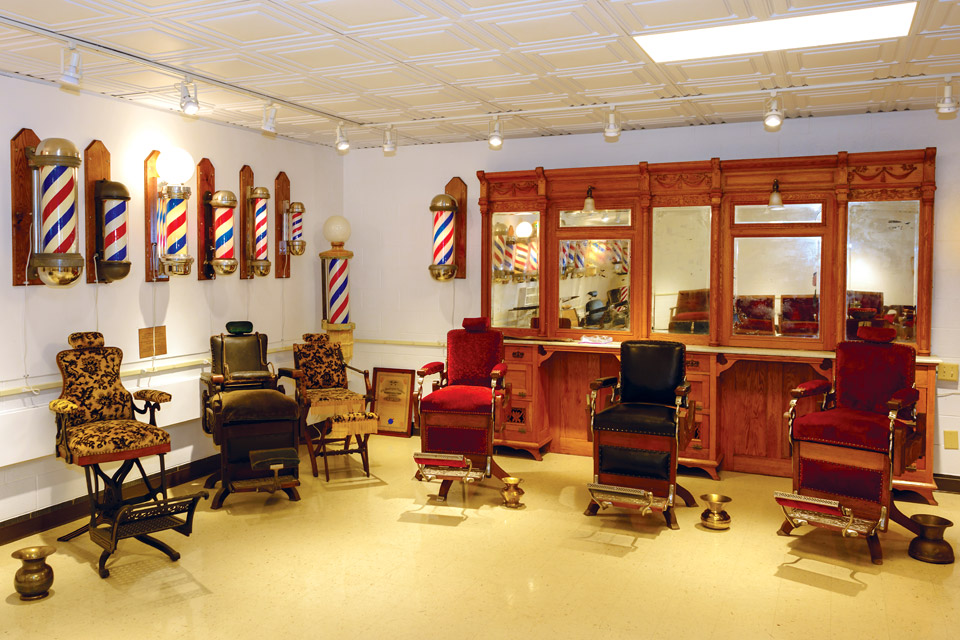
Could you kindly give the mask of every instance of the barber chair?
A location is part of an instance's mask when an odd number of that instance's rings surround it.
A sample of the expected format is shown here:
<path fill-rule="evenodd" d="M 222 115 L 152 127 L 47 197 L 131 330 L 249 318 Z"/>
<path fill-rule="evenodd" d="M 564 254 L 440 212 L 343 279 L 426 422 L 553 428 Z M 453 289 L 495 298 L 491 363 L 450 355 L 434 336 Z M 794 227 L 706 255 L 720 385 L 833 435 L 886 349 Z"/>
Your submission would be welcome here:
<path fill-rule="evenodd" d="M 69 335 L 70 350 L 61 351 L 56 357 L 63 383 L 60 397 L 50 402 L 50 409 L 56 414 L 57 430 L 56 455 L 84 469 L 90 506 L 90 523 L 58 539 L 65 542 L 87 531 L 95 543 L 104 549 L 99 559 L 98 570 L 101 579 L 110 576 L 105 564 L 120 540 L 132 537 L 163 552 L 173 561 L 179 560 L 180 553 L 150 534 L 171 529 L 185 536 L 191 535 L 194 514 L 199 500 L 208 497 L 206 491 L 176 498 L 167 496 L 167 480 L 163 456 L 171 450 L 170 435 L 156 425 L 155 414 L 163 403 L 171 400 L 170 394 L 153 390 L 138 390 L 131 396 L 120 381 L 121 350 L 116 347 L 105 347 L 102 334 L 95 332 L 80 332 Z M 130 497 L 123 497 L 123 486 L 135 466 L 146 491 Z M 159 480 L 153 482 L 145 471 L 140 458 L 154 455 L 159 457 Z M 100 464 L 120 462 L 112 473 L 103 470 Z M 149 424 L 138 420 L 135 415 L 149 413 Z M 134 398 L 145 402 L 142 410 L 133 402 Z"/>
<path fill-rule="evenodd" d="M 359 453 L 365 475 L 369 477 L 369 460 L 368 441 L 370 434 L 377 433 L 379 419 L 377 414 L 370 411 L 373 397 L 369 371 L 357 369 L 346 364 L 339 344 L 330 342 L 328 334 L 303 334 L 304 343 L 294 343 L 293 348 L 295 369 L 280 368 L 280 376 L 293 378 L 296 383 L 296 395 L 300 408 L 302 434 L 307 442 L 314 477 L 318 477 L 317 457 L 322 458 L 326 481 L 330 480 L 328 458 L 332 456 L 345 456 Z M 347 389 L 347 370 L 361 374 L 364 378 L 365 395 Z M 356 445 L 351 447 L 351 439 Z"/>
<path fill-rule="evenodd" d="M 845 323 L 846 340 L 855 340 L 858 336 L 858 331 L 861 326 L 872 327 L 883 327 L 885 323 L 883 315 L 884 307 L 883 292 L 861 291 L 847 291 L 846 297 L 847 307 L 847 317 Z"/>
<path fill-rule="evenodd" d="M 601 300 L 597 298 L 599 292 L 595 291 L 588 292 L 590 298 L 585 305 L 585 310 L 584 327 L 602 327 L 607 311 L 607 305 Z"/>
<path fill-rule="evenodd" d="M 297 400 L 285 395 L 270 364 L 266 361 L 267 335 L 252 332 L 252 324 L 248 322 L 228 322 L 227 333 L 211 336 L 212 372 L 201 374 L 202 427 L 220 448 L 220 469 L 206 480 L 205 488 L 213 488 L 218 481 L 222 484 L 212 502 L 211 509 L 219 509 L 229 493 L 284 491 L 292 501 L 299 500 L 299 456 L 300 415 Z"/>
<path fill-rule="evenodd" d="M 738 334 L 765 335 L 772 335 L 774 331 L 774 296 L 736 296 L 735 301 L 735 311 L 733 333 Z"/>
<path fill-rule="evenodd" d="M 695 403 L 687 402 L 691 386 L 685 379 L 685 349 L 684 344 L 666 341 L 626 341 L 621 344 L 621 372 L 619 377 L 600 378 L 590 384 L 591 429 L 594 443 L 594 482 L 587 486 L 592 499 L 584 514 L 590 516 L 596 515 L 600 508 L 617 507 L 639 510 L 643 516 L 655 511 L 661 512 L 671 530 L 679 528 L 672 510 L 679 495 L 687 506 L 697 506 L 690 492 L 677 483 L 678 454 L 688 445 L 694 431 Z M 612 404 L 597 412 L 598 391 L 613 388 Z"/>
<path fill-rule="evenodd" d="M 422 450 L 414 455 L 418 467 L 417 480 L 442 480 L 437 500 L 445 501 L 453 481 L 476 482 L 491 476 L 501 479 L 508 476 L 493 458 L 493 437 L 495 430 L 504 428 L 503 412 L 509 401 L 509 385 L 503 382 L 508 367 L 503 362 L 504 352 L 502 332 L 490 329 L 489 318 L 468 318 L 463 320 L 463 329 L 452 330 L 447 333 L 447 366 L 440 362 L 431 362 L 418 370 L 418 400 L 415 411 L 417 425 L 420 431 Z M 439 373 L 439 381 L 434 383 L 432 392 L 423 397 L 423 385 L 425 377 Z"/>
<path fill-rule="evenodd" d="M 816 336 L 819 332 L 819 299 L 817 295 L 782 296 L 781 300 L 781 311 L 779 328 L 781 335 L 796 336 Z"/>
<path fill-rule="evenodd" d="M 703 334 L 707 333 L 709 329 L 709 289 L 699 289 L 697 290 L 684 290 L 678 291 L 677 296 L 676 306 L 671 308 L 671 316 L 668 323 L 668 332 L 673 333 L 680 333 Z"/>
<path fill-rule="evenodd" d="M 822 379 L 803 383 L 793 390 L 788 412 L 793 472 L 793 492 L 775 492 L 775 498 L 784 511 L 785 519 L 778 533 L 787 536 L 794 528 L 806 524 L 838 531 L 845 537 L 865 537 L 873 564 L 882 564 L 882 553 L 878 533 L 886 530 L 891 519 L 919 536 L 921 526 L 904 515 L 893 502 L 892 479 L 921 456 L 924 450 L 924 415 L 916 412 L 919 393 L 914 387 L 915 351 L 911 345 L 890 343 L 896 333 L 893 329 L 861 327 L 859 335 L 864 341 L 844 341 L 837 345 L 834 384 Z M 822 397 L 820 410 L 800 415 L 797 406 L 800 399 Z"/>

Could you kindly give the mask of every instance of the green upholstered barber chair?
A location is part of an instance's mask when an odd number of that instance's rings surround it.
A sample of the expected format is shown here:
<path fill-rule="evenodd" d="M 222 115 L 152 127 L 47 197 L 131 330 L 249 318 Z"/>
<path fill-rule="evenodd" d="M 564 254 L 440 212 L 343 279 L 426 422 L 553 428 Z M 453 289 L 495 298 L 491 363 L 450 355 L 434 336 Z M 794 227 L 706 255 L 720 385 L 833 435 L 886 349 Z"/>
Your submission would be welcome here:
<path fill-rule="evenodd" d="M 298 450 L 300 431 L 299 405 L 294 398 L 286 396 L 266 358 L 267 335 L 252 332 L 252 324 L 248 322 L 231 322 L 226 324 L 228 333 L 211 336 L 212 371 L 201 375 L 202 391 L 202 426 L 220 448 L 220 469 L 207 479 L 205 486 L 210 489 L 219 481 L 221 485 L 210 507 L 217 510 L 230 493 L 283 491 L 294 501 L 299 500 L 299 465 Z"/>
<path fill-rule="evenodd" d="M 161 404 L 171 400 L 170 394 L 153 390 L 138 390 L 132 396 L 120 382 L 121 349 L 114 347 L 105 347 L 102 334 L 95 332 L 79 332 L 69 335 L 68 342 L 72 348 L 58 353 L 57 361 L 63 382 L 60 398 L 50 402 L 50 408 L 57 416 L 57 456 L 84 469 L 90 505 L 90 519 L 88 524 L 58 539 L 65 542 L 87 531 L 95 543 L 104 549 L 100 557 L 98 571 L 103 579 L 111 572 L 104 566 L 120 540 L 132 537 L 163 552 L 174 561 L 179 560 L 180 553 L 150 534 L 171 529 L 187 537 L 191 534 L 194 513 L 199 500 L 208 496 L 205 492 L 174 498 L 167 495 L 167 482 L 163 456 L 171 450 L 170 434 L 156 426 L 155 414 Z M 144 488 L 142 493 L 124 497 L 123 484 L 134 467 L 139 471 Z M 159 478 L 153 481 L 144 470 L 141 457 L 159 456 Z M 119 466 L 106 472 L 100 465 L 120 462 Z M 135 415 L 149 413 L 149 423 L 137 420 Z M 142 409 L 135 405 L 134 398 L 145 402 Z"/>

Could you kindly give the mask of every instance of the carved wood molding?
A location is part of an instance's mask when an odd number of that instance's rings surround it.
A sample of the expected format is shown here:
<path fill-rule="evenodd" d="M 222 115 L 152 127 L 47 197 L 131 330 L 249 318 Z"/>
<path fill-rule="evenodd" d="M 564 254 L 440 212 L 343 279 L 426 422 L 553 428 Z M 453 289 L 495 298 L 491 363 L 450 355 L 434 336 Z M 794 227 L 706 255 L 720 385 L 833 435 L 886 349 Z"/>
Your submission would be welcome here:
<path fill-rule="evenodd" d="M 652 177 L 654 182 L 665 189 L 672 190 L 701 187 L 708 188 L 711 186 L 711 173 L 682 173 L 678 174 L 654 174 Z"/>
<path fill-rule="evenodd" d="M 877 180 L 882 183 L 887 183 L 888 177 L 893 181 L 903 181 L 910 177 L 918 170 L 918 166 L 914 164 L 902 164 L 898 166 L 884 166 L 880 167 L 870 166 L 858 166 L 850 167 L 847 176 L 848 183 L 852 183 L 856 179 L 869 182 Z"/>
<path fill-rule="evenodd" d="M 850 192 L 849 201 L 886 201 L 909 200 L 916 200 L 921 199 L 922 189 L 919 187 L 902 187 L 900 188 L 884 188 L 866 189 L 852 188 Z"/>
<path fill-rule="evenodd" d="M 492 195 L 502 197 L 520 197 L 538 194 L 538 183 L 535 181 L 523 181 L 519 182 L 489 183 L 489 189 Z"/>
<path fill-rule="evenodd" d="M 651 206 L 656 207 L 700 206 L 707 205 L 711 205 L 711 198 L 710 194 L 687 194 L 665 195 L 653 194 L 651 200 Z"/>
<path fill-rule="evenodd" d="M 544 211 L 546 207 L 546 201 L 542 199 L 535 199 L 533 200 L 522 200 L 500 201 L 490 203 L 489 211 L 497 213 L 527 211 Z"/>

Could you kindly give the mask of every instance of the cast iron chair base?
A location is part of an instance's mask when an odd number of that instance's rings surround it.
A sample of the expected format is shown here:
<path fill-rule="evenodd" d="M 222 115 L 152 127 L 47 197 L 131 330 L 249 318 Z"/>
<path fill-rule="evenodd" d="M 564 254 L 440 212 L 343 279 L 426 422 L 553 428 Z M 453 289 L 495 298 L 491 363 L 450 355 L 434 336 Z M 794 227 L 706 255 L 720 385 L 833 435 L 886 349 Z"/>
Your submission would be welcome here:
<path fill-rule="evenodd" d="M 348 435 L 343 438 L 326 438 L 332 428 L 332 420 L 328 419 L 320 423 L 308 425 L 307 429 L 312 429 L 317 432 L 317 436 L 305 435 L 311 460 L 313 476 L 318 478 L 319 474 L 317 458 L 323 457 L 325 479 L 328 483 L 330 479 L 329 467 L 327 457 L 332 456 L 344 456 L 356 453 L 360 455 L 363 469 L 366 477 L 370 477 L 368 440 L 370 434 L 365 434 L 353 436 Z M 328 449 L 329 444 L 343 442 L 343 449 Z M 356 447 L 351 448 L 351 438 L 356 438 Z"/>
<path fill-rule="evenodd" d="M 658 511 L 662 513 L 668 527 L 673 530 L 680 529 L 673 510 L 674 506 L 669 497 L 654 496 L 651 492 L 641 489 L 593 483 L 587 486 L 592 498 L 584 512 L 584 516 L 595 516 L 601 508 L 616 507 L 637 510 L 643 515 L 647 515 L 653 511 Z M 689 490 L 678 484 L 673 487 L 677 497 L 682 498 L 686 507 L 697 507 L 696 502 Z"/>

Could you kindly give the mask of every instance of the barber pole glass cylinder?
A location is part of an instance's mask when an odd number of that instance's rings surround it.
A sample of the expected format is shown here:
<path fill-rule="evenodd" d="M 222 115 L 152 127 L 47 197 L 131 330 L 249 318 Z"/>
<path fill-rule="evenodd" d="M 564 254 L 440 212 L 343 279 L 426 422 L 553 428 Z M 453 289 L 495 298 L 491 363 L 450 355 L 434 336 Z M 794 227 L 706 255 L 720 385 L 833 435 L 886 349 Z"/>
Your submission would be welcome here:
<path fill-rule="evenodd" d="M 348 271 L 349 267 L 347 258 L 334 258 L 329 261 L 328 278 L 328 287 L 329 297 L 328 304 L 330 323 L 335 324 L 344 324 L 349 323 L 349 294 Z"/>
<path fill-rule="evenodd" d="M 305 208 L 301 202 L 291 202 L 287 208 L 287 214 L 289 218 L 287 247 L 290 254 L 297 256 L 302 255 L 305 251 L 306 243 L 303 239 L 303 215 Z"/>
<path fill-rule="evenodd" d="M 66 286 L 76 281 L 81 274 L 84 260 L 79 251 L 77 196 L 77 170 L 81 163 L 79 151 L 70 141 L 58 138 L 42 140 L 33 152 L 28 151 L 28 162 L 34 171 L 34 243 L 28 265 L 29 277 L 38 278 L 45 284 L 52 286 Z"/>
<path fill-rule="evenodd" d="M 234 258 L 234 226 L 233 221 L 234 211 L 234 207 L 219 207 L 214 210 L 215 226 L 215 259 L 225 260 Z"/>
<path fill-rule="evenodd" d="M 451 195 L 441 194 L 434 197 L 429 208 L 433 213 L 433 262 L 429 268 L 433 278 L 442 281 L 448 280 L 456 276 L 457 266 L 454 262 L 454 243 L 455 217 L 458 207 L 456 200 Z"/>
<path fill-rule="evenodd" d="M 235 249 L 235 208 L 237 204 L 237 197 L 232 191 L 222 190 L 214 193 L 210 198 L 211 216 L 214 230 L 213 251 L 213 259 L 209 262 L 216 275 L 229 275 L 235 272 L 238 265 Z"/>
<path fill-rule="evenodd" d="M 165 275 L 190 275 L 193 259 L 188 253 L 187 246 L 187 201 L 191 193 L 189 188 L 181 185 L 166 185 L 163 190 L 159 207 L 160 213 L 157 227 L 158 231 L 158 245 L 161 249 L 160 263 L 162 271 Z"/>
<path fill-rule="evenodd" d="M 122 261 L 126 259 L 127 253 L 127 208 L 126 201 L 109 199 L 104 201 L 104 261 Z"/>
<path fill-rule="evenodd" d="M 529 271 L 534 275 L 538 274 L 539 268 L 539 243 L 536 241 L 532 241 L 529 246 L 529 255 L 528 259 L 529 265 Z"/>
<path fill-rule="evenodd" d="M 123 184 L 106 180 L 100 180 L 95 183 L 95 211 L 98 236 L 96 240 L 96 281 L 108 283 L 124 278 L 129 273 L 130 263 L 127 258 L 128 250 L 127 203 L 130 199 L 129 192 Z"/>
<path fill-rule="evenodd" d="M 258 187 L 251 190 L 249 197 L 249 203 L 253 210 L 252 231 L 252 253 L 250 263 L 250 268 L 254 274 L 261 277 L 269 274 L 271 266 L 268 256 L 268 225 L 267 202 L 271 196 L 269 190 L 263 187 Z"/>

